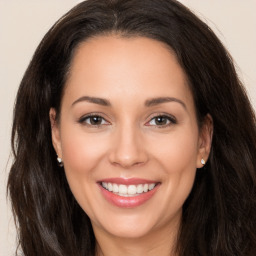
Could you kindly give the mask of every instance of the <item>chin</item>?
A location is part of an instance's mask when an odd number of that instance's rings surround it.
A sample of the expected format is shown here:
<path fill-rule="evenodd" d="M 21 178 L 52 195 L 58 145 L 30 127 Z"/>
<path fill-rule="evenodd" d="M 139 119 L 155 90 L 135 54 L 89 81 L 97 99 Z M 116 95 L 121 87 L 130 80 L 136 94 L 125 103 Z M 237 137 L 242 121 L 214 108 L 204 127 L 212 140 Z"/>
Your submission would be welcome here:
<path fill-rule="evenodd" d="M 137 212 L 138 213 L 131 212 L 135 210 L 130 208 L 130 214 L 118 214 L 106 215 L 102 218 L 98 218 L 98 223 L 94 225 L 92 221 L 92 226 L 98 230 L 104 231 L 110 235 L 121 238 L 133 239 L 137 238 L 141 238 L 146 236 L 152 233 L 157 226 L 161 223 L 161 219 L 156 216 L 151 215 L 147 213 L 148 214 Z"/>
<path fill-rule="evenodd" d="M 136 224 L 135 223 L 131 225 L 114 225 L 111 227 L 106 227 L 106 231 L 113 236 L 121 238 L 132 239 L 136 239 L 141 238 L 146 236 L 151 233 L 152 228 L 150 225 L 146 225 Z"/>

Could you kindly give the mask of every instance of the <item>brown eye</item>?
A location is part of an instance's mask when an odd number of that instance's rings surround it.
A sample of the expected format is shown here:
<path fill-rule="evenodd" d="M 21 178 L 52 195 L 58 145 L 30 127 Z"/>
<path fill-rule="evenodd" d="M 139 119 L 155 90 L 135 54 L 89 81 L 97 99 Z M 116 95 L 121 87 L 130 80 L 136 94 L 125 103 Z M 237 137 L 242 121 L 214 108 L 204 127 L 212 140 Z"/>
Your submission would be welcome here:
<path fill-rule="evenodd" d="M 163 116 L 158 116 L 160 117 L 156 117 L 155 120 L 155 124 L 158 125 L 166 125 L 167 124 L 169 120 L 165 117 Z"/>
<path fill-rule="evenodd" d="M 104 118 L 98 115 L 89 115 L 91 116 L 86 116 L 80 119 L 79 122 L 82 123 L 83 123 L 90 126 L 97 126 L 109 124 Z"/>
<path fill-rule="evenodd" d="M 168 126 L 172 124 L 176 124 L 177 123 L 175 118 L 173 117 L 172 117 L 165 115 L 161 115 L 157 116 L 153 118 L 149 121 L 147 125 L 150 126 Z"/>
<path fill-rule="evenodd" d="M 94 116 L 87 118 L 90 120 L 88 120 L 91 125 L 100 125 L 102 122 L 103 118 L 99 116 Z"/>

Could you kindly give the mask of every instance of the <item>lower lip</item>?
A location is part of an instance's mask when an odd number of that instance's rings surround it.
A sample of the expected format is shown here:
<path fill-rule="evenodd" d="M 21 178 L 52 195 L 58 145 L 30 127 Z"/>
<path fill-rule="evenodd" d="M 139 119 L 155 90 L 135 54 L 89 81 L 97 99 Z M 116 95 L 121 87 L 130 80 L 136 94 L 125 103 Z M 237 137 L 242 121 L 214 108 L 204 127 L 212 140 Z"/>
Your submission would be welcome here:
<path fill-rule="evenodd" d="M 151 198 L 156 192 L 158 190 L 159 184 L 154 187 L 155 188 L 145 193 L 140 194 L 136 196 L 130 197 L 123 197 L 108 191 L 99 184 L 99 186 L 105 199 L 116 206 L 124 208 L 131 208 L 139 206 L 143 204 Z"/>

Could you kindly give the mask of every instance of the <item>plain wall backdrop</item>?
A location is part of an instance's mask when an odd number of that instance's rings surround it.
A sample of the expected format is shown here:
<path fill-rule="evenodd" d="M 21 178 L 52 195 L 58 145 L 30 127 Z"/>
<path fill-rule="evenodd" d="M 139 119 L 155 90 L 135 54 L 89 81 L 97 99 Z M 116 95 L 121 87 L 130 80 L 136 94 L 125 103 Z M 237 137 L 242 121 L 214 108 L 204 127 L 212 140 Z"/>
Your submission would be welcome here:
<path fill-rule="evenodd" d="M 37 46 L 44 35 L 57 19 L 61 17 L 63 14 L 80 1 L 70 0 L 0 0 L 0 232 L 0 256 L 9 256 L 15 254 L 16 240 L 16 234 L 10 208 L 10 204 L 6 198 L 6 185 L 11 159 L 10 154 L 11 150 L 10 143 L 13 107 L 17 90 L 21 79 Z M 235 60 L 238 72 L 247 89 L 249 95 L 256 110 L 256 74 L 255 70 L 256 48 L 256 36 L 255 32 L 256 22 L 255 12 L 256 8 L 256 0 L 180 0 L 200 17 L 213 29 L 229 51 Z"/>

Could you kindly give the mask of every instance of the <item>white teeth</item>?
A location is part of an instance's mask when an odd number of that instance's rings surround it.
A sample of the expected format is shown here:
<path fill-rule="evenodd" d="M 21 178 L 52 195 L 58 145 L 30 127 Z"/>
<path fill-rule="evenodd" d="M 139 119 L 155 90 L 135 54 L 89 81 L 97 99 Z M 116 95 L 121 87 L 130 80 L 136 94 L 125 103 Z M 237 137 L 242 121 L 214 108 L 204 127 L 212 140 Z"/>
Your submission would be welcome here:
<path fill-rule="evenodd" d="M 136 191 L 139 195 L 140 194 L 144 191 L 143 189 L 143 185 L 141 184 L 137 186 Z"/>
<path fill-rule="evenodd" d="M 122 194 L 127 194 L 128 189 L 126 185 L 119 185 L 119 191 L 118 192 Z"/>
<path fill-rule="evenodd" d="M 129 185 L 128 186 L 126 185 L 120 184 L 120 185 L 113 183 L 107 182 L 109 183 L 103 182 L 102 182 L 101 186 L 109 191 L 125 197 L 130 196 L 138 195 L 142 193 L 145 193 L 153 189 L 156 185 L 156 183 L 147 184 Z"/>
<path fill-rule="evenodd" d="M 119 188 L 117 184 L 113 184 L 113 192 L 118 193 L 119 192 Z"/>
<path fill-rule="evenodd" d="M 147 192 L 148 190 L 148 186 L 149 188 L 148 184 L 144 184 L 143 190 L 145 191 L 143 192 Z"/>
<path fill-rule="evenodd" d="M 108 183 L 108 188 L 106 188 L 110 191 L 113 191 L 113 188 L 112 183 Z"/>
<path fill-rule="evenodd" d="M 128 188 L 128 194 L 131 195 L 135 195 L 137 190 L 135 185 L 129 185 Z"/>
<path fill-rule="evenodd" d="M 155 186 L 155 184 L 150 184 L 148 188 L 150 190 L 152 190 Z"/>
<path fill-rule="evenodd" d="M 106 182 L 102 182 L 102 186 L 106 189 L 108 188 L 108 186 Z"/>

